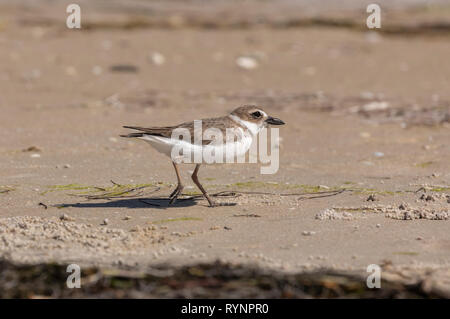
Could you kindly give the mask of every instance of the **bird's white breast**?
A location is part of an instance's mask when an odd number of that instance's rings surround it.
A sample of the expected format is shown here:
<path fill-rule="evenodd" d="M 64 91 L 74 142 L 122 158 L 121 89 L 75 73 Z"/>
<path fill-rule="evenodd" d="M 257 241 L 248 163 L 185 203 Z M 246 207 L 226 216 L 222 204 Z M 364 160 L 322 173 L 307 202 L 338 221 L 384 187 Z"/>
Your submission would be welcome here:
<path fill-rule="evenodd" d="M 188 141 L 181 140 L 149 135 L 145 135 L 139 138 L 147 142 L 158 151 L 172 158 L 172 160 L 177 160 L 177 158 L 173 158 L 173 150 L 175 146 L 183 150 L 183 158 L 189 158 L 192 160 L 201 158 L 203 163 L 210 163 L 210 161 L 205 161 L 203 158 L 209 154 L 223 154 L 223 158 L 222 162 L 226 162 L 226 158 L 232 158 L 242 156 L 248 151 L 253 141 L 253 134 L 241 128 L 235 128 L 234 132 L 237 137 L 236 141 L 221 143 L 213 143 L 206 145 L 199 145 L 193 144 Z"/>

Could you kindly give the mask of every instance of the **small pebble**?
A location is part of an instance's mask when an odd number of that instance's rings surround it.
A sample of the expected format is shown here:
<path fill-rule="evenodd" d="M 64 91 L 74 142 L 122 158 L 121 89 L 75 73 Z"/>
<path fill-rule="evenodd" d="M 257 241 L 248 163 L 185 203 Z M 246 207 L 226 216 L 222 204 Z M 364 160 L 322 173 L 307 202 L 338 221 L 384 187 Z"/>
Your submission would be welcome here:
<path fill-rule="evenodd" d="M 92 73 L 97 76 L 102 74 L 103 70 L 102 67 L 101 67 L 97 65 L 98 66 L 94 66 L 92 69 Z"/>
<path fill-rule="evenodd" d="M 142 228 L 138 225 L 136 226 L 129 231 L 131 232 L 141 232 L 142 230 Z"/>
<path fill-rule="evenodd" d="M 41 152 L 41 148 L 40 150 L 39 148 L 35 146 L 31 146 L 27 148 L 22 150 L 22 152 Z"/>
<path fill-rule="evenodd" d="M 155 52 L 151 54 L 150 59 L 152 63 L 159 66 L 164 64 L 166 60 L 164 55 L 158 52 Z"/>
<path fill-rule="evenodd" d="M 60 220 L 65 221 L 74 221 L 75 219 L 71 217 L 64 213 L 65 214 L 63 214 L 60 216 Z"/>
<path fill-rule="evenodd" d="M 238 66 L 243 69 L 250 70 L 257 68 L 259 65 L 258 61 L 253 57 L 247 56 L 241 56 L 237 58 L 236 61 L 237 66 Z"/>

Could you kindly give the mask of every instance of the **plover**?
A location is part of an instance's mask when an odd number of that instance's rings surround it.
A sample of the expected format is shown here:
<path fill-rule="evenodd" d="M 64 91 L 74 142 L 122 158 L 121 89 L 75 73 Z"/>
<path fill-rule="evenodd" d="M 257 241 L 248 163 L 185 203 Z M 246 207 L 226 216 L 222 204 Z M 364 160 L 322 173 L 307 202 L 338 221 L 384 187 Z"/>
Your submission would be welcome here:
<path fill-rule="evenodd" d="M 210 164 L 210 162 L 204 160 L 201 155 L 206 153 L 208 154 L 220 152 L 231 154 L 231 157 L 244 155 L 249 149 L 254 139 L 263 128 L 269 125 L 281 125 L 285 124 L 282 120 L 270 116 L 259 107 L 252 105 L 246 105 L 237 108 L 228 115 L 223 117 L 211 118 L 187 122 L 175 126 L 157 127 L 150 127 L 124 126 L 124 128 L 133 129 L 139 131 L 125 135 L 121 135 L 121 137 L 142 139 L 147 142 L 157 150 L 171 158 L 176 173 L 178 184 L 176 188 L 169 196 L 169 205 L 175 202 L 177 198 L 182 192 L 184 187 L 180 175 L 178 165 L 181 159 L 174 157 L 174 148 L 183 148 L 183 158 L 193 158 L 196 165 L 191 177 L 206 199 L 211 207 L 217 206 L 200 183 L 198 177 L 198 172 L 201 164 L 204 163 Z M 184 139 L 180 139 L 180 132 L 185 134 L 182 136 L 188 136 L 188 140 Z M 201 162 L 195 160 L 197 154 L 201 158 Z M 233 138 L 232 140 L 228 138 L 230 131 Z M 208 136 L 207 132 L 212 130 L 213 133 Z"/>

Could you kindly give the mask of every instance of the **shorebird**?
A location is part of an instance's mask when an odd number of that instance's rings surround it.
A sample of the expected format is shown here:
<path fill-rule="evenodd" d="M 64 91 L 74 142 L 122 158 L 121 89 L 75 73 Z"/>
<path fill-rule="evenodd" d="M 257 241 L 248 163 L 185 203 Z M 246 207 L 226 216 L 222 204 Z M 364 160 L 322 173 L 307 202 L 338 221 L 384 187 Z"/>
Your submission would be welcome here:
<path fill-rule="evenodd" d="M 231 157 L 245 155 L 254 139 L 263 128 L 269 125 L 281 125 L 285 124 L 282 120 L 270 116 L 259 107 L 252 105 L 247 105 L 236 108 L 228 115 L 222 117 L 210 118 L 188 122 L 173 126 L 153 127 L 123 126 L 126 128 L 140 131 L 120 136 L 122 137 L 143 139 L 157 150 L 171 158 L 176 174 L 178 184 L 174 191 L 169 195 L 169 205 L 174 203 L 183 190 L 183 186 L 178 166 L 182 158 L 194 158 L 195 168 L 191 177 L 206 199 L 211 207 L 217 206 L 200 183 L 198 177 L 199 168 L 202 163 L 211 164 L 203 155 L 208 154 L 216 155 L 225 153 Z M 178 156 L 180 148 L 184 151 L 182 157 Z M 231 133 L 233 139 L 228 139 Z M 200 157 L 200 161 L 195 160 Z"/>

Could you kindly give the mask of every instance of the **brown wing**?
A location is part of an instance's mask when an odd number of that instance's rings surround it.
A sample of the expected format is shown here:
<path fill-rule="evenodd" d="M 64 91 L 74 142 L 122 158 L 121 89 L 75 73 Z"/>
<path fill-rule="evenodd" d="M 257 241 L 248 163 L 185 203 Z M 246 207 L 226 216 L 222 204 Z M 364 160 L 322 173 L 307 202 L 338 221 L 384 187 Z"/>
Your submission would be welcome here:
<path fill-rule="evenodd" d="M 191 143 L 194 143 L 195 138 L 202 141 L 202 145 L 206 145 L 210 144 L 213 140 L 207 140 L 203 139 L 202 133 L 208 128 L 214 128 L 218 129 L 222 131 L 223 138 L 223 142 L 227 141 L 226 140 L 226 128 L 232 127 L 237 124 L 228 117 L 222 117 L 216 118 L 202 119 L 202 131 L 194 131 L 194 121 L 188 122 L 183 123 L 176 126 L 158 127 L 151 127 L 147 128 L 143 127 L 128 126 L 124 126 L 124 128 L 128 128 L 136 130 L 141 131 L 141 133 L 131 133 L 127 135 L 120 135 L 126 137 L 141 137 L 144 135 L 151 135 L 164 137 L 171 138 L 173 131 L 178 128 L 183 128 L 188 129 L 191 137 Z"/>
<path fill-rule="evenodd" d="M 178 128 L 184 128 L 189 130 L 190 135 L 191 139 L 191 143 L 195 142 L 194 132 L 195 133 L 200 136 L 197 139 L 202 141 L 202 145 L 207 145 L 211 143 L 211 140 L 203 140 L 201 135 L 197 132 L 194 131 L 194 122 L 187 122 L 176 126 L 168 127 L 151 127 L 147 128 L 143 127 L 125 126 L 123 127 L 126 128 L 137 130 L 142 132 L 136 133 L 131 133 L 127 135 L 120 135 L 123 137 L 141 137 L 145 135 L 159 136 L 167 138 L 171 138 L 174 130 Z"/>

